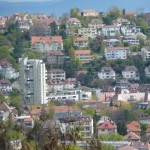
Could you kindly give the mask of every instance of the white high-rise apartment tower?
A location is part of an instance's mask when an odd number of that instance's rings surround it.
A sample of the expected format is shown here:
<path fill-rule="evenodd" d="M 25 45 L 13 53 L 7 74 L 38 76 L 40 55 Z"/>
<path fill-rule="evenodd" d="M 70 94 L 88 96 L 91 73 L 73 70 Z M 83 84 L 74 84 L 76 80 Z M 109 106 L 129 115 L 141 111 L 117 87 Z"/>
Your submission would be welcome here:
<path fill-rule="evenodd" d="M 46 86 L 46 79 L 47 73 L 45 68 L 45 64 L 41 61 L 43 60 L 32 59 L 28 59 L 28 57 L 23 56 L 23 57 L 19 59 L 20 71 L 19 77 L 20 87 L 21 103 L 24 107 L 25 106 L 32 104 L 36 104 L 38 103 L 43 104 L 47 103 L 46 94 L 47 89 Z"/>

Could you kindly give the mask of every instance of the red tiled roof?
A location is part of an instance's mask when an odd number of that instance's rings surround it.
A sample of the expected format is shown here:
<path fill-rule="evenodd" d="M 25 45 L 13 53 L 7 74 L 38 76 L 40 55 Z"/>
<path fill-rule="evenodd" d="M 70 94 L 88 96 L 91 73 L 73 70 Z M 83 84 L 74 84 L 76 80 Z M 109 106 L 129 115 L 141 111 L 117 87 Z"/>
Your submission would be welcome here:
<path fill-rule="evenodd" d="M 31 43 L 34 44 L 35 44 L 35 42 L 39 41 L 45 43 L 51 43 L 52 41 L 56 41 L 60 44 L 62 44 L 63 41 L 61 36 L 32 36 L 31 39 Z"/>
<path fill-rule="evenodd" d="M 35 107 L 37 108 L 32 109 L 30 113 L 33 115 L 39 115 L 40 114 L 42 109 L 39 107 Z"/>
<path fill-rule="evenodd" d="M 131 132 L 140 132 L 141 131 L 140 126 L 140 124 L 136 121 L 132 121 L 132 122 L 126 125 L 128 131 L 129 130 Z"/>
<path fill-rule="evenodd" d="M 97 127 L 99 129 L 116 129 L 117 127 L 115 123 L 111 121 L 108 120 L 104 122 Z"/>
<path fill-rule="evenodd" d="M 75 42 L 86 41 L 88 41 L 88 39 L 81 37 L 77 37 L 75 40 Z"/>
<path fill-rule="evenodd" d="M 24 122 L 31 122 L 33 120 L 29 117 L 25 118 L 24 117 Z"/>
<path fill-rule="evenodd" d="M 75 52 L 74 50 L 75 54 L 90 54 L 92 52 L 89 50 L 75 50 Z"/>
<path fill-rule="evenodd" d="M 50 111 L 48 110 L 52 109 L 56 112 L 64 112 L 76 110 L 80 110 L 79 109 L 71 107 L 72 106 L 55 106 L 51 107 L 45 107 L 44 110 L 46 111 Z M 38 107 L 33 109 L 32 108 L 31 113 L 33 115 L 39 115 L 41 112 L 42 108 Z"/>
<path fill-rule="evenodd" d="M 12 66 L 12 64 L 5 58 L 0 61 L 0 65 L 2 68 L 6 68 Z"/>

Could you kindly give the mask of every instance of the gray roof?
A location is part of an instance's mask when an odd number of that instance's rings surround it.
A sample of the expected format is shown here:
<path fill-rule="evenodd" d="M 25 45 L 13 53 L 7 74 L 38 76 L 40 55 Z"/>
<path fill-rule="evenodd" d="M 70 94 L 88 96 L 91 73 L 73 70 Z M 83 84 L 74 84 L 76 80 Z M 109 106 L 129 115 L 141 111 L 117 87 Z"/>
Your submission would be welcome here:
<path fill-rule="evenodd" d="M 115 71 L 110 67 L 102 67 L 101 70 L 101 72 L 108 72 Z"/>
<path fill-rule="evenodd" d="M 104 22 L 102 20 L 96 19 L 92 19 L 90 23 L 93 24 L 93 23 L 96 24 L 94 23 L 102 24 Z"/>
<path fill-rule="evenodd" d="M 144 46 L 143 48 L 149 51 L 150 51 L 150 46 Z"/>
<path fill-rule="evenodd" d="M 134 66 L 126 66 L 124 71 L 128 71 L 126 72 L 130 71 L 134 71 L 137 72 L 138 71 L 136 67 Z"/>

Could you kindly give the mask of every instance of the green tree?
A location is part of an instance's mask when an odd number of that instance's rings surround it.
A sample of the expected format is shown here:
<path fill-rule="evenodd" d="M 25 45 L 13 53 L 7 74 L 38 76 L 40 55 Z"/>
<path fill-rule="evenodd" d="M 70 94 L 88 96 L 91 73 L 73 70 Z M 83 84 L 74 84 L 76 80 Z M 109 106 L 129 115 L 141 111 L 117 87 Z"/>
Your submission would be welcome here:
<path fill-rule="evenodd" d="M 70 36 L 72 37 L 67 38 L 66 40 L 65 38 L 63 45 L 64 43 L 64 48 L 65 52 L 69 55 L 69 51 L 73 46 L 73 41 L 74 37 Z"/>
<path fill-rule="evenodd" d="M 123 136 L 127 134 L 127 132 L 126 123 L 123 121 L 118 121 L 117 124 L 117 131 L 120 135 L 124 135 Z"/>
<path fill-rule="evenodd" d="M 56 23 L 54 22 L 50 24 L 51 34 L 53 36 L 59 35 L 58 34 L 58 28 Z"/>
<path fill-rule="evenodd" d="M 89 42 L 89 46 L 92 51 L 96 53 L 100 53 L 100 42 L 96 39 L 91 39 Z"/>
<path fill-rule="evenodd" d="M 67 39 L 67 34 L 65 29 L 60 29 L 59 31 L 59 35 L 62 36 L 63 39 Z"/>
<path fill-rule="evenodd" d="M 3 94 L 0 93 L 0 103 L 3 102 L 9 103 L 8 102 L 8 101 Z"/>
<path fill-rule="evenodd" d="M 103 141 L 119 141 L 123 140 L 123 136 L 122 136 L 117 133 L 112 133 L 108 134 L 102 134 L 100 135 L 100 139 Z"/>
<path fill-rule="evenodd" d="M 109 8 L 108 13 L 109 11 L 109 16 L 114 19 L 116 19 L 122 16 L 122 13 L 120 9 L 116 6 L 111 6 L 113 7 Z"/>
<path fill-rule="evenodd" d="M 148 125 L 146 124 L 141 123 L 140 125 L 141 129 L 141 136 L 144 137 L 142 136 L 146 135 L 146 130 Z"/>
<path fill-rule="evenodd" d="M 112 23 L 112 18 L 107 15 L 106 17 L 103 17 L 103 20 L 104 24 L 109 25 L 113 24 Z"/>
<path fill-rule="evenodd" d="M 115 150 L 115 149 L 112 145 L 108 144 L 102 144 L 102 150 Z"/>
<path fill-rule="evenodd" d="M 70 17 L 73 18 L 77 18 L 78 16 L 78 12 L 81 10 L 78 8 L 72 8 L 70 11 Z"/>
<path fill-rule="evenodd" d="M 77 146 L 77 145 L 70 144 L 63 149 L 65 150 L 83 150 L 83 149 Z"/>
<path fill-rule="evenodd" d="M 9 132 L 8 130 L 6 137 L 7 135 L 7 137 L 10 141 L 13 140 L 19 140 L 17 139 L 21 140 L 25 139 L 25 135 L 24 137 L 23 133 L 17 131 L 11 130 Z"/>
<path fill-rule="evenodd" d="M 95 109 L 91 107 L 89 107 L 85 109 L 83 113 L 86 115 L 91 115 L 92 117 L 95 113 Z"/>

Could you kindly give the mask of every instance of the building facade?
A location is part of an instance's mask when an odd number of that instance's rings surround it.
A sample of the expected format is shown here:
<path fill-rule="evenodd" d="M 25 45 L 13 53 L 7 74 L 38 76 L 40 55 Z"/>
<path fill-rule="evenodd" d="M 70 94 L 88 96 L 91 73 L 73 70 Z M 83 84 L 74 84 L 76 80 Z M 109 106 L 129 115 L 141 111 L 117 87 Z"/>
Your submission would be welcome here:
<path fill-rule="evenodd" d="M 129 57 L 130 53 L 130 48 L 128 47 L 106 47 L 105 50 L 105 58 L 108 60 L 125 59 L 127 59 Z"/>
<path fill-rule="evenodd" d="M 98 71 L 98 76 L 99 78 L 104 80 L 107 79 L 114 79 L 115 81 L 115 75 L 116 77 L 115 72 L 111 67 L 102 67 L 100 71 L 99 73 Z"/>
<path fill-rule="evenodd" d="M 90 62 L 92 59 L 91 55 L 91 51 L 89 50 L 75 50 L 75 57 L 76 61 L 78 59 L 80 62 L 82 64 Z"/>
<path fill-rule="evenodd" d="M 143 47 L 141 50 L 141 55 L 144 61 L 149 61 L 150 59 L 150 47 L 148 45 L 147 47 Z"/>
<path fill-rule="evenodd" d="M 124 70 L 123 69 L 122 74 L 123 78 L 128 79 L 139 80 L 140 78 L 139 73 L 136 67 L 134 66 L 126 66 Z"/>
<path fill-rule="evenodd" d="M 66 80 L 66 74 L 64 70 L 60 69 L 51 69 L 53 70 L 49 70 L 48 73 L 48 78 L 52 80 L 57 80 L 55 81 L 59 80 L 58 81 L 62 80 Z"/>
<path fill-rule="evenodd" d="M 55 51 L 59 50 L 59 51 L 63 50 L 63 41 L 61 36 L 32 36 L 31 39 L 31 49 L 39 51 L 44 52 L 55 50 Z"/>
<path fill-rule="evenodd" d="M 23 105 L 38 104 L 36 103 L 44 104 L 47 102 L 46 93 L 47 89 L 46 84 L 46 78 L 47 71 L 46 73 L 45 65 L 42 61 L 42 60 L 29 59 L 26 57 L 24 57 L 19 59 L 20 71 L 19 77 L 20 86 L 21 104 Z"/>

